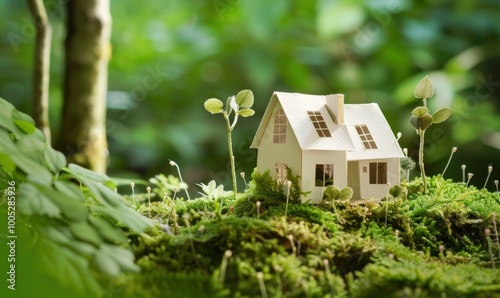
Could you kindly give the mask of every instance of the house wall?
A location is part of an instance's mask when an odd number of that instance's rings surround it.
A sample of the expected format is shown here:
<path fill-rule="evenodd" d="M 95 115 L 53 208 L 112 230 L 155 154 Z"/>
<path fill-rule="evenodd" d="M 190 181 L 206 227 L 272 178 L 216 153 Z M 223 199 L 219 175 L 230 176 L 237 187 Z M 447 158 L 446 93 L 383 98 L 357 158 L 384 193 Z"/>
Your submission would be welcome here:
<path fill-rule="evenodd" d="M 275 178 L 275 163 L 286 163 L 294 175 L 301 175 L 301 149 L 289 123 L 287 123 L 286 134 L 286 143 L 280 144 L 273 143 L 274 127 L 274 117 L 277 110 L 282 106 L 278 103 L 277 103 L 268 122 L 260 143 L 258 147 L 257 166 L 257 171 L 262 173 L 269 169 L 272 177 Z"/>
<path fill-rule="evenodd" d="M 400 158 L 393 158 L 391 159 L 364 160 L 359 161 L 360 183 L 360 190 L 362 199 L 367 199 L 374 198 L 379 199 L 387 195 L 388 191 L 388 187 L 387 184 L 370 184 L 369 175 L 369 162 L 387 162 L 387 182 L 391 184 L 391 186 L 398 185 L 400 184 Z M 367 168 L 365 173 L 364 168 Z"/>
<path fill-rule="evenodd" d="M 302 152 L 302 187 L 303 191 L 311 191 L 302 201 L 311 200 L 311 202 L 316 204 L 321 202 L 325 188 L 326 187 L 319 187 L 315 186 L 316 164 L 333 164 L 333 181 L 334 185 L 341 189 L 347 186 L 347 169 L 346 152 L 342 151 L 327 151 L 311 150 Z"/>

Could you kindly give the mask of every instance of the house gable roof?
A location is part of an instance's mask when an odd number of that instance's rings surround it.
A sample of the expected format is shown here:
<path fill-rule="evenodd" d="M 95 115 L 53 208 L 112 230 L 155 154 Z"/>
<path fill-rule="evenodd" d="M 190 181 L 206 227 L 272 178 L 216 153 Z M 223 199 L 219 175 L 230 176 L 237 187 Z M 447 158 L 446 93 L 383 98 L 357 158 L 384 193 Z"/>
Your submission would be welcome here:
<path fill-rule="evenodd" d="M 327 109 L 327 101 L 325 95 L 311 95 L 296 93 L 275 92 L 270 100 L 250 148 L 258 148 L 265 130 L 271 122 L 271 115 L 279 103 L 284 111 L 292 130 L 295 135 L 302 150 L 322 150 L 347 151 L 347 160 L 405 157 L 402 152 L 382 112 L 376 103 L 366 104 L 344 104 L 344 124 L 337 124 L 331 115 L 332 111 Z M 307 111 L 320 111 L 330 132 L 332 137 L 319 137 Z M 377 149 L 365 149 L 355 126 L 363 124 L 367 125 L 377 145 Z"/>
<path fill-rule="evenodd" d="M 295 93 L 275 92 L 272 97 L 265 112 L 253 141 L 250 147 L 256 149 L 259 145 L 277 103 L 279 103 L 283 109 L 290 125 L 298 141 L 299 145 L 302 150 L 331 150 L 340 151 L 355 150 L 354 146 L 349 136 L 347 129 L 344 125 L 337 125 L 330 116 L 325 106 L 326 101 L 325 96 L 311 95 Z M 323 117 L 332 136 L 330 137 L 319 137 L 313 124 L 307 112 L 309 111 L 319 111 Z"/>

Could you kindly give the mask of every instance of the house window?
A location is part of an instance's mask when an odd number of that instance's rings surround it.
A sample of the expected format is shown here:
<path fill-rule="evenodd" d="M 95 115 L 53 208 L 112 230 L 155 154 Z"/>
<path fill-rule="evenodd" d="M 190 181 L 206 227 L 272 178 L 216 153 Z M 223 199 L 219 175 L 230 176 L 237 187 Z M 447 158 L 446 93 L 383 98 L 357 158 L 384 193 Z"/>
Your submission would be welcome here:
<path fill-rule="evenodd" d="M 329 131 L 325 121 L 323 117 L 319 111 L 309 111 L 307 112 L 320 138 L 321 137 L 331 137 L 330 131 Z"/>
<path fill-rule="evenodd" d="M 320 187 L 325 187 L 329 185 L 333 185 L 333 164 L 316 164 L 315 179 L 315 186 Z"/>
<path fill-rule="evenodd" d="M 370 184 L 387 184 L 387 162 L 374 162 L 369 164 L 369 168 Z"/>
<path fill-rule="evenodd" d="M 273 142 L 276 143 L 286 143 L 286 136 L 287 120 L 283 109 L 279 108 L 277 111 L 274 118 L 274 129 Z"/>
<path fill-rule="evenodd" d="M 277 181 L 281 183 L 285 182 L 286 181 L 287 173 L 287 164 L 285 163 L 276 163 L 275 166 L 275 176 Z"/>
<path fill-rule="evenodd" d="M 366 149 L 376 149 L 378 148 L 367 126 L 368 125 L 356 125 L 355 127 L 362 141 L 365 148 Z"/>

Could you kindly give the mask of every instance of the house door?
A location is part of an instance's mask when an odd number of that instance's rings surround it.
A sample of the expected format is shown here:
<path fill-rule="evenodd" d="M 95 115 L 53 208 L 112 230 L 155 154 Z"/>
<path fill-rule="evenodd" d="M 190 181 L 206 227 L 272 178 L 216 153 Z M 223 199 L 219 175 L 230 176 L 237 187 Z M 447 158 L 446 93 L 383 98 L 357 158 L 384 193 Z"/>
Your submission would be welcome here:
<path fill-rule="evenodd" d="M 353 190 L 353 195 L 352 200 L 357 200 L 361 199 L 360 190 L 360 181 L 359 168 L 359 164 L 358 160 L 353 162 L 348 162 L 348 165 L 347 182 L 349 188 L 350 186 Z"/>

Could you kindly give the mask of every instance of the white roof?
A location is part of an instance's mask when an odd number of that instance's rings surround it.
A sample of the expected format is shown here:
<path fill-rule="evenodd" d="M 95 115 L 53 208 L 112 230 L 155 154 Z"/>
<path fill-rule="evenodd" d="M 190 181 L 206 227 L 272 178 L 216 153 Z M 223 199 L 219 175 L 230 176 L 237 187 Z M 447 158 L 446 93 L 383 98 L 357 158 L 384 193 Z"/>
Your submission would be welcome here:
<path fill-rule="evenodd" d="M 337 125 L 326 108 L 326 95 L 311 95 L 296 93 L 275 92 L 270 100 L 250 148 L 257 148 L 268 124 L 272 122 L 270 118 L 277 103 L 281 105 L 302 150 L 324 150 L 347 151 L 347 160 L 405 157 L 377 103 L 365 104 L 344 104 L 344 111 L 345 124 Z M 319 137 L 307 111 L 319 111 L 323 117 L 332 137 Z M 377 149 L 365 149 L 363 144 L 354 126 L 363 124 L 367 125 L 377 145 Z"/>

